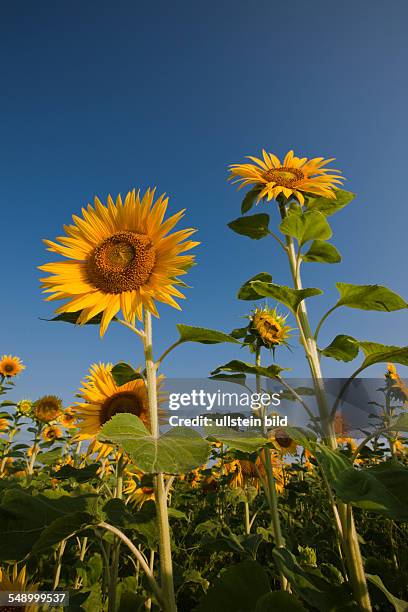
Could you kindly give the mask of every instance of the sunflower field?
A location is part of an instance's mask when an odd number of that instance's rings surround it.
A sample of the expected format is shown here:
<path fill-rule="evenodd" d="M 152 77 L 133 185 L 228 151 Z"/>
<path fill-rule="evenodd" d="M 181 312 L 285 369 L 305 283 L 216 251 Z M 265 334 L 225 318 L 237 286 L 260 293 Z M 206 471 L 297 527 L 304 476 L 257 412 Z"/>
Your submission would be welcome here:
<path fill-rule="evenodd" d="M 169 199 L 151 189 L 88 204 L 56 240 L 44 239 L 51 260 L 39 266 L 45 300 L 58 303 L 53 321 L 62 321 L 68 334 L 74 326 L 90 325 L 103 336 L 123 325 L 135 350 L 135 363 L 92 363 L 81 381 L 71 381 L 73 402 L 67 406 L 54 394 L 34 399 L 18 398 L 19 378 L 31 364 L 10 353 L 0 359 L 0 611 L 65 610 L 75 612 L 270 612 L 408 611 L 408 389 L 397 368 L 408 365 L 408 348 L 360 340 L 340 332 L 326 348 L 318 341 L 321 328 L 340 309 L 391 312 L 408 308 L 406 300 L 385 286 L 337 283 L 338 301 L 326 312 L 319 311 L 319 287 L 303 286 L 302 269 L 338 263 L 342 257 L 332 241 L 331 215 L 348 214 L 355 194 L 343 189 L 343 174 L 330 166 L 334 159 L 297 157 L 291 150 L 282 158 L 262 150 L 261 156 L 230 165 L 230 181 L 245 191 L 239 216 L 228 224 L 249 251 L 252 240 L 264 240 L 283 253 L 287 266 L 278 272 L 284 284 L 273 281 L 271 271 L 261 270 L 237 289 L 237 298 L 249 304 L 244 326 L 222 330 L 178 324 L 175 341 L 159 356 L 154 345 L 168 306 L 177 310 L 189 287 L 184 280 L 194 262 L 195 229 L 180 227 L 185 211 L 168 213 Z M 231 425 L 205 421 L 191 425 L 201 409 L 192 410 L 182 424 L 173 427 L 166 378 L 166 359 L 183 343 L 226 344 L 236 349 L 236 358 L 202 373 L 210 382 L 256 393 L 259 404 L 246 412 L 257 416 L 255 425 L 247 419 Z M 385 364 L 368 420 L 358 427 L 341 412 L 349 392 L 374 364 Z M 284 424 L 276 420 L 279 410 L 267 402 L 269 385 L 278 385 L 280 395 L 304 417 Z M 332 359 L 350 364 L 349 378 L 342 380 L 333 401 L 326 382 Z M 311 374 L 307 386 L 295 384 L 288 349 L 303 352 Z M 319 322 L 313 329 L 309 312 L 318 312 Z M 214 401 L 213 415 L 223 408 Z"/>

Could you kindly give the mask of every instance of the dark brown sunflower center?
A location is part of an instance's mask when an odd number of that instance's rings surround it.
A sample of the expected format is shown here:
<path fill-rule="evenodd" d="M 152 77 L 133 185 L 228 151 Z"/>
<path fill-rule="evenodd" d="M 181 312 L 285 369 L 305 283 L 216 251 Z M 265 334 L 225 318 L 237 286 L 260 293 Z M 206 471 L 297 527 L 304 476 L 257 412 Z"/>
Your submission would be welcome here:
<path fill-rule="evenodd" d="M 14 364 L 12 363 L 7 363 L 3 366 L 6 373 L 12 373 L 14 372 L 16 368 Z"/>
<path fill-rule="evenodd" d="M 275 433 L 275 439 L 279 446 L 283 448 L 287 448 L 291 446 L 292 440 L 289 436 L 288 436 L 283 432 L 279 431 Z"/>
<path fill-rule="evenodd" d="M 269 182 L 273 182 L 280 186 L 286 187 L 288 188 L 295 187 L 298 182 L 304 178 L 304 175 L 302 171 L 296 168 L 290 168 L 283 166 L 279 168 L 270 169 L 264 173 L 264 179 Z"/>
<path fill-rule="evenodd" d="M 130 391 L 125 391 L 117 393 L 105 400 L 101 409 L 100 418 L 101 426 L 109 420 L 116 414 L 121 413 L 130 413 L 139 416 L 143 413 L 143 404 L 140 398 L 134 393 Z"/>
<path fill-rule="evenodd" d="M 94 249 L 87 262 L 88 279 L 95 287 L 106 293 L 120 293 L 136 289 L 147 282 L 153 269 L 156 259 L 156 252 L 149 237 L 145 235 L 127 231 L 123 231 L 112 235 Z"/>

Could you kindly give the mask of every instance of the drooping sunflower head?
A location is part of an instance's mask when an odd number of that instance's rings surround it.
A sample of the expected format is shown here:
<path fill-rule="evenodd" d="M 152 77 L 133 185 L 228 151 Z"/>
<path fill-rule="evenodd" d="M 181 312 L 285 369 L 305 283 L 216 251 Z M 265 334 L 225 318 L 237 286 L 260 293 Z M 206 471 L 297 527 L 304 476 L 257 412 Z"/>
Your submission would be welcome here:
<path fill-rule="evenodd" d="M 0 359 L 0 375 L 7 378 L 11 378 L 16 376 L 23 370 L 24 370 L 26 366 L 24 366 L 20 358 L 15 356 L 9 355 L 3 355 Z"/>
<path fill-rule="evenodd" d="M 153 486 L 144 486 L 138 483 L 132 478 L 131 478 L 125 482 L 124 492 L 128 497 L 128 501 L 138 509 L 142 507 L 145 502 L 155 499 L 155 495 Z"/>
<path fill-rule="evenodd" d="M 37 420 L 41 422 L 48 423 L 56 419 L 61 415 L 63 407 L 62 406 L 62 400 L 56 396 L 52 395 L 46 395 L 37 400 L 34 404 L 34 415 Z"/>
<path fill-rule="evenodd" d="M 46 427 L 45 427 L 42 433 L 42 438 L 47 442 L 51 442 L 55 440 L 59 439 L 63 437 L 63 433 L 61 429 L 61 428 L 55 425 L 51 425 Z"/>
<path fill-rule="evenodd" d="M 258 191 L 257 202 L 264 198 L 268 200 L 275 199 L 281 194 L 286 198 L 295 197 L 301 205 L 305 202 L 304 193 L 308 193 L 329 198 L 335 198 L 335 186 L 341 185 L 344 180 L 339 170 L 326 168 L 327 164 L 333 161 L 333 158 L 326 160 L 322 157 L 310 159 L 296 157 L 292 150 L 287 153 L 282 163 L 276 155 L 262 150 L 262 159 L 250 156 L 247 157 L 254 163 L 236 164 L 230 165 L 230 174 L 229 179 L 240 184 L 239 188 L 251 185 L 256 187 Z"/>
<path fill-rule="evenodd" d="M 292 329 L 286 324 L 287 314 L 286 316 L 279 314 L 276 308 L 271 309 L 266 306 L 265 307 L 256 309 L 250 319 L 251 323 L 250 328 L 250 332 L 255 335 L 262 345 L 268 348 L 274 348 L 280 345 L 285 345 Z"/>
<path fill-rule="evenodd" d="M 398 373 L 395 365 L 391 363 L 388 363 L 387 366 L 386 378 L 387 384 L 391 392 L 392 397 L 396 400 L 404 403 L 408 402 L 408 387 L 401 378 Z"/>
<path fill-rule="evenodd" d="M 285 429 L 286 428 L 279 427 L 272 430 L 268 433 L 268 437 L 272 442 L 274 446 L 279 452 L 282 455 L 295 455 L 297 451 L 297 444 L 296 440 L 292 439 Z"/>
<path fill-rule="evenodd" d="M 0 418 L 0 432 L 7 431 L 10 425 L 9 420 L 6 418 Z"/>
<path fill-rule="evenodd" d="M 98 452 L 100 456 L 107 456 L 112 450 L 111 446 L 98 442 L 96 438 L 105 423 L 118 413 L 130 413 L 140 418 L 147 428 L 150 428 L 148 398 L 146 385 L 143 379 L 139 378 L 119 386 L 116 383 L 112 375 L 112 364 L 93 364 L 79 391 L 79 395 L 83 401 L 75 403 L 70 409 L 77 419 L 76 424 L 79 430 L 76 439 L 81 440 L 95 440 L 94 452 Z M 159 379 L 159 386 L 163 380 Z"/>
<path fill-rule="evenodd" d="M 65 257 L 64 261 L 45 264 L 39 268 L 51 275 L 41 280 L 48 300 L 68 299 L 64 305 L 57 309 L 57 313 L 79 313 L 77 323 L 84 324 L 96 315 L 102 315 L 100 330 L 102 336 L 113 318 L 121 310 L 125 321 L 134 324 L 136 317 L 141 320 L 144 307 L 158 317 L 155 301 L 163 302 L 175 308 L 181 309 L 175 298 L 185 298 L 176 286 L 183 284 L 177 278 L 186 273 L 193 263 L 194 257 L 185 253 L 200 243 L 187 239 L 194 233 L 195 229 L 187 229 L 169 233 L 183 216 L 184 211 L 180 211 L 164 221 L 164 217 L 169 201 L 163 194 L 154 202 L 155 189 L 148 189 L 143 197 L 133 191 L 128 193 L 123 204 L 120 194 L 114 203 L 109 195 L 106 207 L 95 197 L 95 204 L 82 210 L 83 218 L 73 217 L 74 225 L 65 226 L 66 236 L 58 238 L 59 242 L 45 241 L 49 250 Z"/>

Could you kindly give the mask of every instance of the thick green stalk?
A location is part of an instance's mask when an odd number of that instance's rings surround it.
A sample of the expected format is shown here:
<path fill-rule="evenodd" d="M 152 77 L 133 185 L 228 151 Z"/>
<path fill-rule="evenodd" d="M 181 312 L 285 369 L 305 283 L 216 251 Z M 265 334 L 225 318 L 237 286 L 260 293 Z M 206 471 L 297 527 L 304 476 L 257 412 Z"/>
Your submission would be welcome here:
<path fill-rule="evenodd" d="M 121 542 L 119 538 L 115 537 L 112 548 L 112 561 L 110 573 L 108 600 L 108 612 L 115 612 L 117 607 L 117 586 L 120 555 L 120 550 Z M 121 499 L 123 495 L 123 456 L 120 454 L 116 467 L 116 476 L 115 497 Z"/>
<path fill-rule="evenodd" d="M 160 473 L 155 476 L 154 481 L 155 498 L 159 537 L 160 562 L 161 584 L 165 606 L 165 612 L 176 612 L 177 610 L 174 589 L 170 533 L 167 502 L 167 494 L 164 481 L 164 475 Z M 149 406 L 150 426 L 152 435 L 157 438 L 159 437 L 158 402 L 157 397 L 157 367 L 153 358 L 152 335 L 152 323 L 150 311 L 145 310 L 144 317 L 144 334 L 143 339 L 145 356 L 147 385 Z"/>
<path fill-rule="evenodd" d="M 276 489 L 275 479 L 273 475 L 273 470 L 271 458 L 271 454 L 269 448 L 265 448 L 263 454 L 264 459 L 263 461 L 266 472 L 267 479 L 268 497 L 271 515 L 272 527 L 276 546 L 279 548 L 285 548 L 285 541 L 282 534 L 278 506 L 278 497 Z M 282 572 L 280 572 L 281 584 L 282 590 L 288 590 L 288 581 Z M 260 346 L 258 344 L 256 351 L 256 365 L 261 366 Z M 256 375 L 256 380 L 257 394 L 261 393 L 261 380 L 259 375 Z M 265 425 L 263 425 L 263 435 L 267 436 Z M 266 416 L 263 413 L 263 418 Z"/>
<path fill-rule="evenodd" d="M 371 606 L 360 548 L 351 507 L 341 502 L 337 502 L 333 507 L 334 516 L 340 518 L 341 528 L 341 536 L 354 595 L 356 600 L 364 612 L 371 612 Z M 302 341 L 312 376 L 316 393 L 316 397 L 318 405 L 324 443 L 334 450 L 338 447 L 333 427 L 331 415 L 327 403 L 320 363 L 320 359 L 315 339 L 310 326 L 305 302 L 301 301 L 297 313 L 297 321 Z M 296 254 L 292 237 L 286 236 L 286 248 L 295 289 L 302 289 L 298 258 Z M 285 205 L 280 203 L 280 211 L 282 219 L 287 216 Z"/>

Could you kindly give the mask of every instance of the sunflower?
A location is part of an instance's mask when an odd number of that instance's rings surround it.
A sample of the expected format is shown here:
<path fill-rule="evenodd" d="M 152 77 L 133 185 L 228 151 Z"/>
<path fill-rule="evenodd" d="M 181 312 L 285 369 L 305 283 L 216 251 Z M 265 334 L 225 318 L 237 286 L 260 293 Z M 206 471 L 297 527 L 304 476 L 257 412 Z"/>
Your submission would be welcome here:
<path fill-rule="evenodd" d="M 14 564 L 13 570 L 11 575 L 0 567 L 0 591 L 24 593 L 36 592 L 38 585 L 27 585 L 26 572 L 26 565 L 18 572 L 17 564 Z M 4 612 L 10 610 L 14 612 L 34 612 L 38 607 L 33 604 L 23 605 L 11 607 L 4 606 L 0 607 L 0 610 L 4 610 Z"/>
<path fill-rule="evenodd" d="M 132 478 L 126 482 L 124 489 L 124 493 L 128 495 L 129 501 L 132 504 L 138 509 L 140 509 L 144 503 L 150 500 L 155 500 L 154 487 L 142 486 L 138 485 L 135 480 Z"/>
<path fill-rule="evenodd" d="M 50 426 L 45 427 L 42 433 L 42 437 L 45 441 L 50 442 L 63 437 L 63 433 L 62 431 L 58 426 L 54 425 L 50 425 Z"/>
<path fill-rule="evenodd" d="M 175 285 L 182 284 L 177 278 L 186 273 L 194 260 L 193 255 L 181 255 L 199 244 L 187 239 L 197 230 L 187 229 L 168 234 L 183 216 L 184 209 L 163 221 L 169 200 L 163 194 L 154 202 L 155 189 L 148 189 L 142 198 L 134 190 L 128 193 L 123 204 L 119 194 L 115 204 L 109 195 L 106 207 L 95 197 L 95 204 L 82 210 L 83 218 L 73 216 L 74 225 L 65 226 L 66 236 L 58 238 L 59 243 L 45 240 L 48 250 L 64 256 L 69 260 L 45 264 L 39 268 L 52 276 L 41 279 L 46 293 L 51 293 L 47 300 L 68 299 L 64 305 L 57 309 L 56 313 L 75 313 L 81 311 L 76 322 L 83 325 L 97 314 L 102 314 L 100 332 L 103 336 L 111 320 L 121 310 L 126 321 L 134 324 L 136 317 L 141 320 L 144 307 L 158 317 L 154 300 L 160 301 L 180 309 L 174 298 L 185 298 Z"/>
<path fill-rule="evenodd" d="M 56 396 L 52 395 L 47 395 L 37 400 L 34 404 L 34 415 L 37 420 L 42 422 L 47 423 L 56 419 L 61 415 L 62 411 L 62 400 Z"/>
<path fill-rule="evenodd" d="M 295 440 L 290 437 L 284 428 L 276 428 L 268 433 L 268 437 L 272 442 L 275 448 L 283 455 L 295 455 L 297 451 L 297 444 Z"/>
<path fill-rule="evenodd" d="M 346 420 L 342 414 L 336 414 L 335 416 L 333 425 L 334 431 L 338 445 L 344 445 L 348 446 L 350 450 L 354 453 L 358 446 L 356 440 L 348 435 L 349 427 Z"/>
<path fill-rule="evenodd" d="M 14 356 L 10 355 L 3 355 L 0 359 L 0 375 L 7 378 L 11 378 L 17 376 L 21 371 L 25 369 L 26 366 L 24 366 L 19 357 Z"/>
<path fill-rule="evenodd" d="M 391 363 L 387 363 L 387 368 L 386 377 L 390 384 L 394 398 L 399 401 L 404 403 L 408 401 L 408 389 L 403 380 L 402 380 L 397 372 L 395 365 Z"/>
<path fill-rule="evenodd" d="M 70 408 L 66 408 L 68 409 L 65 409 L 61 416 L 59 417 L 59 421 L 64 427 L 68 429 L 72 429 L 77 427 L 77 416 L 74 411 Z"/>
<path fill-rule="evenodd" d="M 118 413 L 129 413 L 139 417 L 148 429 L 150 428 L 148 397 L 146 385 L 143 379 L 139 378 L 119 386 L 116 383 L 112 375 L 112 364 L 93 364 L 79 391 L 79 395 L 83 401 L 75 403 L 70 409 L 77 419 L 78 434 L 74 436 L 76 440 L 92 440 L 92 451 L 97 452 L 100 457 L 109 455 L 113 448 L 107 444 L 100 443 L 96 438 L 105 423 Z M 163 379 L 159 377 L 159 385 Z"/>
<path fill-rule="evenodd" d="M 24 399 L 20 401 L 19 401 L 17 405 L 17 408 L 20 413 L 26 415 L 30 413 L 32 409 L 33 405 L 32 401 L 28 399 Z"/>
<path fill-rule="evenodd" d="M 275 199 L 281 194 L 287 198 L 294 196 L 300 204 L 304 203 L 304 193 L 308 193 L 329 198 L 335 198 L 334 188 L 343 182 L 344 178 L 340 176 L 340 171 L 324 167 L 335 159 L 333 158 L 326 160 L 322 157 L 310 159 L 296 157 L 292 150 L 287 153 L 282 163 L 276 155 L 262 151 L 263 160 L 251 156 L 247 157 L 254 163 L 236 164 L 229 165 L 231 173 L 229 179 L 242 184 L 239 188 L 249 185 L 254 185 L 259 191 L 257 202 L 266 197 L 268 201 Z"/>
<path fill-rule="evenodd" d="M 276 309 L 271 309 L 266 306 L 262 308 L 257 308 L 251 318 L 251 332 L 254 333 L 264 346 L 268 348 L 273 348 L 279 345 L 287 344 L 287 339 L 292 328 L 285 324 L 288 315 L 284 316 L 279 314 Z"/>
<path fill-rule="evenodd" d="M 10 424 L 7 418 L 0 418 L 0 432 L 7 430 L 9 428 Z"/>

